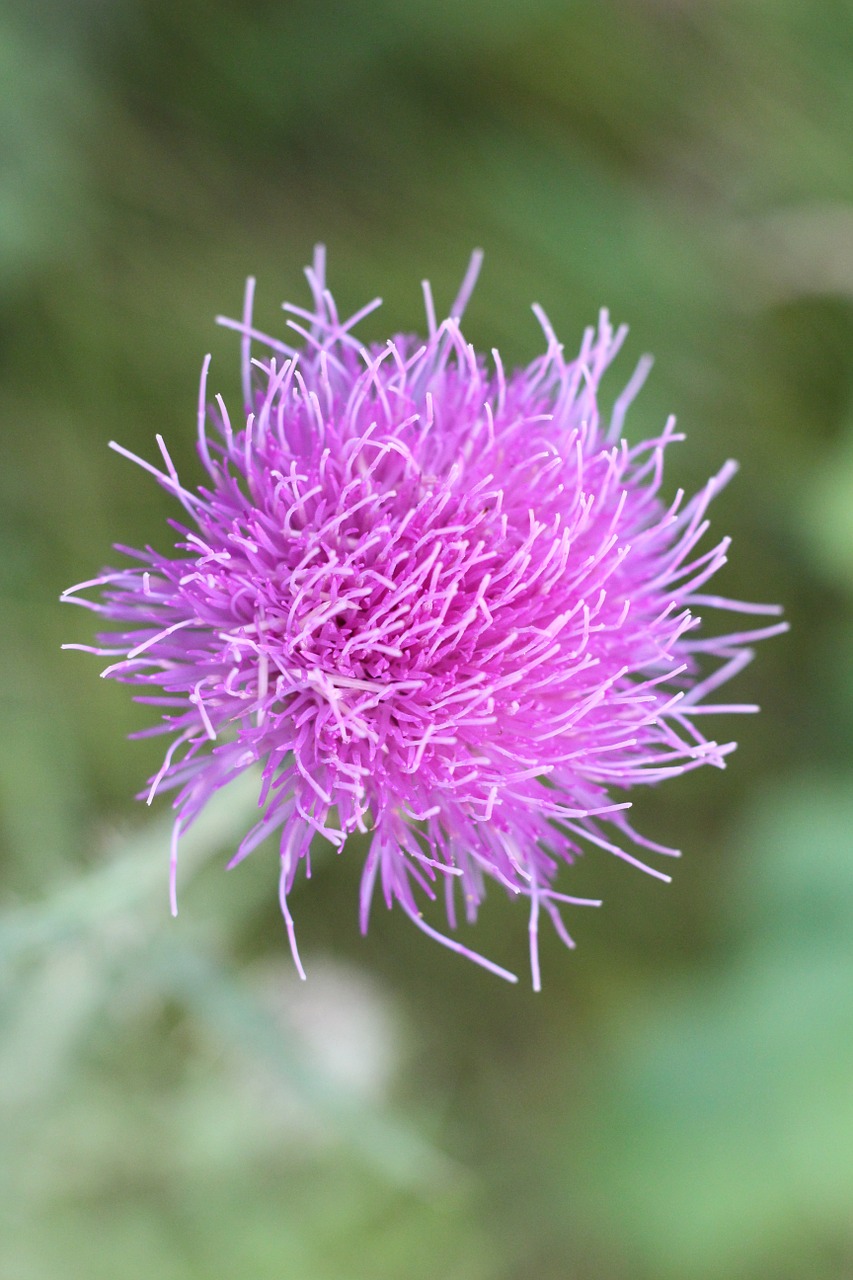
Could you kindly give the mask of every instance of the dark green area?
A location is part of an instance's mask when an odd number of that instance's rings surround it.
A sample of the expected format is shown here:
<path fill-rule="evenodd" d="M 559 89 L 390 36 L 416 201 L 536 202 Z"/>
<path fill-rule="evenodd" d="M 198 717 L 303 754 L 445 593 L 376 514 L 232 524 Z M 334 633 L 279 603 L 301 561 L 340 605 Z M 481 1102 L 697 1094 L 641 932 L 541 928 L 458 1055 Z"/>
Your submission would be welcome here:
<path fill-rule="evenodd" d="M 0 10 L 0 586 L 1 816 L 5 887 L 0 926 L 1 1273 L 17 1280 L 266 1280 L 846 1280 L 853 1272 L 853 237 L 853 11 L 847 3 L 657 0 L 397 0 L 186 0 L 34 0 Z M 359 849 L 322 863 L 293 896 L 309 983 L 295 982 L 277 906 L 275 852 L 263 851 L 228 876 L 221 870 L 252 805 L 239 787 L 187 843 L 178 922 L 167 916 L 168 814 L 133 804 L 160 746 L 123 741 L 145 719 L 122 688 L 99 681 L 97 659 L 58 650 L 62 640 L 89 640 L 91 615 L 56 604 L 60 590 L 112 560 L 111 544 L 166 540 L 167 496 L 105 445 L 110 438 L 149 458 L 162 431 L 183 475 L 199 477 L 193 445 L 198 368 L 213 351 L 212 387 L 237 390 L 238 344 L 211 321 L 239 309 L 245 275 L 257 275 L 261 323 L 277 326 L 280 299 L 307 300 L 300 272 L 317 240 L 328 244 L 330 282 L 343 311 L 381 292 L 387 304 L 363 326 L 365 339 L 422 326 L 420 279 L 448 306 L 475 244 L 487 257 L 465 324 L 470 340 L 516 364 L 534 356 L 541 338 L 528 304 L 540 301 L 569 349 L 603 304 L 632 327 L 620 376 L 648 349 L 657 365 L 628 422 L 632 435 L 655 431 L 673 410 L 689 439 L 671 454 L 668 488 L 697 485 L 729 455 L 742 469 L 711 514 L 735 544 L 720 586 L 732 595 L 784 602 L 793 631 L 763 647 L 731 693 L 763 703 L 763 715 L 720 726 L 742 744 L 724 774 L 707 769 L 636 798 L 640 829 L 685 849 L 669 889 L 592 851 L 563 881 L 567 891 L 605 896 L 603 911 L 574 913 L 577 953 L 543 941 L 544 994 L 510 988 L 437 947 L 380 907 L 366 942 L 356 932 Z M 527 920 L 494 890 L 475 934 L 479 949 L 524 971 Z"/>

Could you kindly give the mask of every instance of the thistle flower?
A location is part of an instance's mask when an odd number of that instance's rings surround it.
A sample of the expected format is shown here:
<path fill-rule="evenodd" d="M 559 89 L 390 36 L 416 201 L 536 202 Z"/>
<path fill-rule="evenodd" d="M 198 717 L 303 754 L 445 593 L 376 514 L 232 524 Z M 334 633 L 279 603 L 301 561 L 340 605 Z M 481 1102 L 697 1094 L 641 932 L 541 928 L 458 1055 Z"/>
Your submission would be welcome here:
<path fill-rule="evenodd" d="M 539 989 L 538 922 L 543 912 L 571 948 L 560 906 L 586 902 L 555 889 L 558 871 L 591 843 L 664 881 L 670 877 L 644 857 L 678 854 L 639 835 L 628 822 L 625 792 L 708 764 L 721 767 L 735 744 L 706 739 L 699 725 L 707 712 L 747 712 L 754 706 L 711 704 L 706 699 L 751 659 L 750 643 L 784 629 L 784 623 L 713 637 L 703 636 L 698 609 L 774 614 L 779 610 L 702 593 L 727 556 L 728 538 L 703 551 L 707 507 L 736 469 L 730 461 L 693 497 L 661 498 L 664 451 L 680 437 L 671 418 L 655 438 L 630 446 L 622 436 L 623 418 L 651 363 L 643 359 L 605 421 L 596 405 L 599 382 L 625 339 L 604 313 L 569 361 L 542 310 L 533 307 L 545 338 L 545 352 L 526 368 L 507 373 L 496 350 L 484 359 L 463 338 L 459 321 L 481 265 L 476 253 L 448 318 L 438 324 L 429 285 L 424 284 L 427 337 L 397 336 L 382 345 L 363 346 L 353 330 L 380 300 L 342 321 L 325 284 L 324 253 L 319 248 L 308 271 L 314 308 L 285 305 L 296 346 L 254 328 L 250 280 L 241 321 L 220 320 L 241 335 L 244 411 L 234 423 L 220 395 L 208 406 L 206 358 L 198 403 L 198 451 L 208 479 L 195 491 L 181 482 L 161 436 L 162 470 L 112 444 L 155 476 L 187 513 L 171 552 L 116 548 L 133 562 L 65 593 L 117 625 L 91 651 L 114 659 L 101 674 L 137 687 L 136 700 L 165 708 L 160 725 L 142 732 L 170 735 L 167 753 L 146 794 L 177 791 L 170 873 L 174 914 L 178 839 L 216 791 L 255 763 L 262 767 L 258 819 L 228 865 L 237 864 L 274 832 L 280 849 L 280 901 L 296 966 L 303 977 L 287 896 L 317 834 L 340 852 L 354 831 L 370 837 L 359 897 L 363 932 L 377 880 L 388 907 L 396 902 L 420 930 L 504 978 L 514 975 L 426 923 L 418 903 L 441 894 L 452 930 L 459 904 L 473 922 L 490 880 L 528 901 L 532 984 Z M 76 593 L 98 587 L 94 602 Z"/>

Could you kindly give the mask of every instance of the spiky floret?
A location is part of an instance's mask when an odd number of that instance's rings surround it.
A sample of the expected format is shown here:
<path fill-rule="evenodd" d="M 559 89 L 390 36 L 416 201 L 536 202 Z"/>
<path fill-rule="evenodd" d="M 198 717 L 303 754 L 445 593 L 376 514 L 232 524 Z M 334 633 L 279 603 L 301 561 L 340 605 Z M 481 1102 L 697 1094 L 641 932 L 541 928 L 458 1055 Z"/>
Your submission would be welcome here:
<path fill-rule="evenodd" d="M 342 322 L 327 287 L 320 248 L 308 277 L 314 309 L 285 306 L 298 348 L 253 328 L 251 280 L 241 321 L 220 321 L 241 334 L 245 412 L 234 425 L 220 395 L 208 408 L 206 358 L 198 400 L 198 451 L 209 480 L 196 491 L 183 486 L 160 436 L 163 470 L 133 457 L 181 502 L 187 517 L 172 553 L 118 547 L 135 563 L 66 592 L 118 625 L 93 651 L 114 659 L 102 674 L 138 687 L 137 700 L 165 708 L 161 724 L 143 732 L 171 734 L 169 749 L 146 794 L 176 790 L 171 886 L 174 912 L 177 841 L 214 792 L 256 762 L 262 766 L 260 817 L 231 860 L 234 866 L 274 831 L 280 840 L 280 900 L 296 964 L 302 974 L 287 896 L 318 832 L 339 851 L 353 831 L 371 835 L 360 892 L 363 931 L 377 879 L 388 907 L 397 902 L 420 929 L 507 979 L 515 976 L 426 924 L 416 898 L 442 888 L 452 928 L 458 899 L 473 922 L 489 879 L 528 899 L 532 983 L 539 989 L 538 920 L 543 910 L 570 947 L 559 905 L 583 902 L 555 890 L 556 872 L 589 841 L 667 881 L 635 851 L 674 856 L 677 851 L 646 841 L 628 823 L 623 792 L 707 764 L 721 766 L 735 744 L 707 740 L 696 722 L 709 711 L 750 712 L 754 706 L 708 704 L 707 697 L 751 659 L 750 643 L 783 629 L 785 624 L 703 638 L 697 608 L 776 614 L 776 607 L 747 605 L 702 592 L 726 558 L 728 538 L 703 551 L 707 506 L 736 469 L 731 461 L 692 498 L 660 496 L 665 449 L 680 437 L 671 419 L 657 437 L 630 446 L 622 436 L 623 416 L 648 371 L 644 360 L 604 423 L 597 405 L 598 384 L 626 336 L 602 314 L 570 361 L 538 307 L 546 351 L 528 367 L 506 374 L 496 350 L 488 362 L 463 339 L 459 321 L 480 265 L 476 253 L 449 318 L 437 323 L 429 285 L 424 285 L 428 334 L 364 347 L 352 332 L 379 300 Z M 95 602 L 75 594 L 87 586 L 101 589 Z"/>

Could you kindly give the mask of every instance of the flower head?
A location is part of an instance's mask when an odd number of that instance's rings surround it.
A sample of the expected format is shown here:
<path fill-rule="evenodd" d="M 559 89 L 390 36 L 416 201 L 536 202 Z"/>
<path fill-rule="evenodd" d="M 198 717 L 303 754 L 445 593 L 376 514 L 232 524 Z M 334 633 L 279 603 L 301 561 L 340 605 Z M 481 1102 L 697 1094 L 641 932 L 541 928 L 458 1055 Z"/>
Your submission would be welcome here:
<path fill-rule="evenodd" d="M 162 470 L 135 457 L 185 509 L 170 552 L 118 548 L 133 564 L 71 589 L 100 588 L 92 607 L 117 627 L 93 651 L 114 659 L 102 674 L 138 687 L 137 700 L 165 708 L 157 728 L 172 740 L 147 793 L 176 790 L 172 864 L 173 912 L 177 840 L 213 793 L 256 762 L 262 767 L 258 820 L 231 860 L 236 864 L 273 832 L 280 842 L 280 902 L 300 973 L 288 895 L 317 833 L 340 851 L 354 831 L 370 836 L 361 889 L 362 930 L 378 880 L 387 905 L 398 903 L 420 929 L 506 978 L 514 976 L 426 923 L 418 902 L 442 894 L 452 929 L 458 902 L 473 921 L 489 880 L 528 900 L 532 982 L 539 988 L 538 921 L 543 912 L 570 947 L 560 905 L 579 902 L 554 888 L 559 869 L 590 842 L 666 881 L 669 877 L 640 857 L 677 853 L 643 839 L 628 823 L 626 791 L 707 764 L 721 766 L 735 744 L 707 740 L 699 725 L 708 711 L 749 711 L 754 707 L 709 705 L 706 699 L 751 658 L 749 644 L 784 625 L 706 638 L 697 610 L 779 611 L 704 594 L 704 586 L 725 561 L 728 539 L 702 550 L 708 504 L 736 469 L 730 461 L 692 499 L 660 497 L 664 453 L 679 436 L 671 419 L 657 437 L 630 446 L 622 436 L 623 418 L 648 369 L 644 360 L 604 421 L 596 404 L 599 381 L 624 341 L 603 312 L 570 361 L 538 307 L 546 350 L 529 367 L 506 373 L 496 351 L 486 360 L 463 339 L 459 321 L 480 265 L 476 253 L 448 319 L 439 322 L 426 284 L 427 337 L 398 336 L 381 345 L 363 346 L 353 330 L 378 302 L 341 321 L 325 284 L 323 251 L 307 273 L 314 308 L 287 307 L 294 346 L 253 328 L 251 280 L 241 321 L 222 321 L 241 335 L 244 410 L 234 422 L 220 395 L 208 406 L 206 359 L 199 397 L 198 452 L 208 478 L 196 491 L 181 483 L 161 437 Z"/>

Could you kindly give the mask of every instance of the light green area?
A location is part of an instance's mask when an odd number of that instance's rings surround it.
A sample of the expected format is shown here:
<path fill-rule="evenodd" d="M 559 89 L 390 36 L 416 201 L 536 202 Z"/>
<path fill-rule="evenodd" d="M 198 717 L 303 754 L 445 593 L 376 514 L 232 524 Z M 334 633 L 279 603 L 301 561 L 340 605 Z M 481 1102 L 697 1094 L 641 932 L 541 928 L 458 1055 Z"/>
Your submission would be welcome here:
<path fill-rule="evenodd" d="M 16 1280 L 266 1280 L 847 1280 L 853 1272 L 853 245 L 853 11 L 846 3 L 644 0 L 437 2 L 41 1 L 0 7 L 0 645 L 0 843 L 0 1276 Z M 228 793 L 188 836 L 181 856 L 179 919 L 168 916 L 168 809 L 133 802 L 162 745 L 124 739 L 148 721 L 123 688 L 97 679 L 98 660 L 58 646 L 91 639 L 91 614 L 58 605 L 59 591 L 114 559 L 112 542 L 166 544 L 169 499 L 105 445 L 110 438 L 149 458 L 159 431 L 188 482 L 200 477 L 193 449 L 198 368 L 212 350 L 211 389 L 237 392 L 237 345 L 212 316 L 239 311 L 245 275 L 257 275 L 260 323 L 280 325 L 280 299 L 307 300 L 301 270 L 318 239 L 328 244 L 330 283 L 343 310 L 381 293 L 387 304 L 363 326 L 365 339 L 422 326 L 420 279 L 430 277 L 439 309 L 449 304 L 475 244 L 487 255 L 466 323 L 469 338 L 513 364 L 534 356 L 541 336 L 528 305 L 541 302 L 568 349 L 604 304 L 632 330 L 611 394 L 646 349 L 657 364 L 628 422 L 637 437 L 676 412 L 689 441 L 672 451 L 668 487 L 697 485 L 731 455 L 742 471 L 716 505 L 714 528 L 735 538 L 721 591 L 785 603 L 792 634 L 765 646 L 732 693 L 764 704 L 762 715 L 720 728 L 742 742 L 726 773 L 695 774 L 637 799 L 639 826 L 685 851 L 669 889 L 593 853 L 563 878 L 565 891 L 605 896 L 604 910 L 573 915 L 576 954 L 545 938 L 543 995 L 510 988 L 435 946 L 380 905 L 366 941 L 357 934 L 356 905 L 361 846 L 324 858 L 292 896 L 309 983 L 296 980 L 277 906 L 275 852 L 263 849 L 230 874 L 222 870 L 253 813 L 252 779 Z M 471 944 L 523 972 L 527 922 L 494 891 Z"/>

